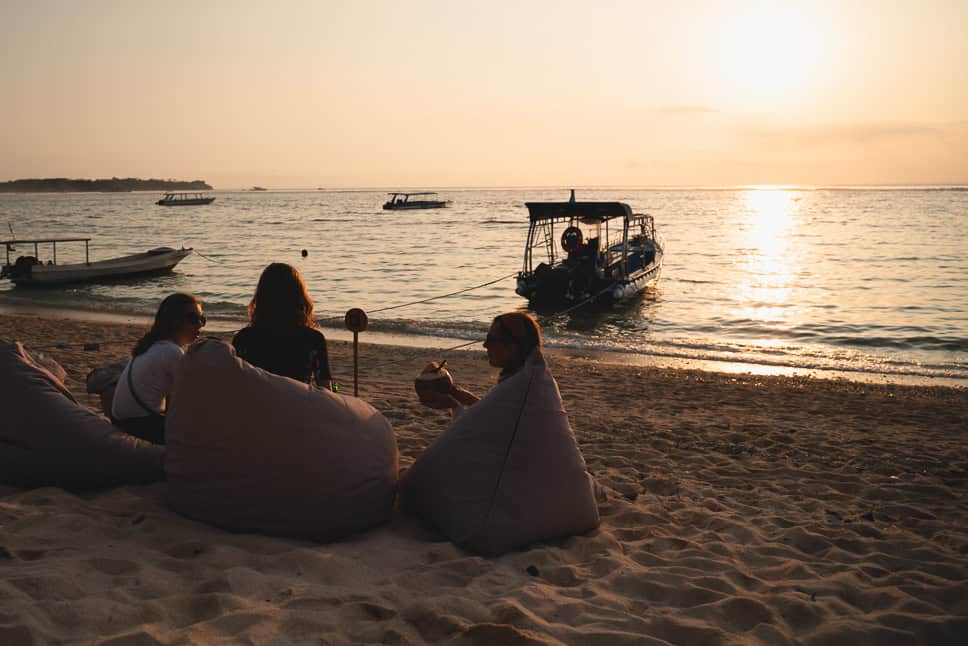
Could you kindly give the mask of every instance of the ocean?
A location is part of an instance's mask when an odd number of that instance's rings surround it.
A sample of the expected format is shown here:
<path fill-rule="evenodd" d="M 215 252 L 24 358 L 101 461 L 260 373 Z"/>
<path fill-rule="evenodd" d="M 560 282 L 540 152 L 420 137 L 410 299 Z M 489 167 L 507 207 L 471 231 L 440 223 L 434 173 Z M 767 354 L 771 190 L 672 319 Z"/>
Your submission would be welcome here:
<path fill-rule="evenodd" d="M 862 187 L 858 188 L 577 189 L 579 201 L 626 201 L 634 211 L 652 214 L 666 243 L 665 264 L 657 287 L 636 300 L 609 311 L 582 309 L 560 316 L 540 317 L 548 346 L 600 353 L 629 361 L 770 374 L 808 374 L 887 379 L 902 382 L 968 385 L 968 187 Z M 438 189 L 452 208 L 420 211 L 384 211 L 385 190 L 215 191 L 216 201 L 208 206 L 159 207 L 155 193 L 0 194 L 0 225 L 10 237 L 90 237 L 92 261 L 163 246 L 195 248 L 171 275 L 42 291 L 18 289 L 0 280 L 0 307 L 47 306 L 91 312 L 151 316 L 161 298 L 172 291 L 188 291 L 202 299 L 206 313 L 224 329 L 241 326 L 261 269 L 270 262 L 289 262 L 302 272 L 327 334 L 345 338 L 337 329 L 343 313 L 352 306 L 372 311 L 458 291 L 510 275 L 521 268 L 528 223 L 525 201 L 565 201 L 568 189 Z M 495 314 L 528 307 L 514 292 L 515 280 L 508 276 L 488 286 L 438 300 L 374 313 L 363 339 L 403 341 L 437 350 L 482 337 Z M 58 245 L 58 262 L 83 261 L 83 245 Z M 32 252 L 32 244 L 11 252 L 11 258 Z"/>

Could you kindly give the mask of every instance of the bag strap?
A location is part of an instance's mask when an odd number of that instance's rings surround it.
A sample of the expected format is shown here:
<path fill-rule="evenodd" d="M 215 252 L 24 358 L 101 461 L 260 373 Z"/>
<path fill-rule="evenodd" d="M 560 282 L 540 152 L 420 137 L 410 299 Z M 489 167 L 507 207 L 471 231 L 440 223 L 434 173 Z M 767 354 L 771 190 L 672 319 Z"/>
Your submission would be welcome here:
<path fill-rule="evenodd" d="M 148 407 L 138 395 L 135 389 L 132 375 L 134 362 L 137 357 L 132 357 L 128 367 L 127 384 L 129 388 L 129 391 L 136 403 L 143 409 L 151 415 L 161 416 L 160 412 L 155 411 Z"/>

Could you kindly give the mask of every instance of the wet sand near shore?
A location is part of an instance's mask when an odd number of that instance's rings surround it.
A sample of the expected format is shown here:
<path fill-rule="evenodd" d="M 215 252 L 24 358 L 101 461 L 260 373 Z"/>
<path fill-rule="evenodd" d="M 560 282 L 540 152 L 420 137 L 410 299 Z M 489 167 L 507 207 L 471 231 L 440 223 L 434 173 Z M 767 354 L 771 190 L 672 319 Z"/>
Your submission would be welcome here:
<path fill-rule="evenodd" d="M 441 642 L 471 644 L 963 643 L 968 624 L 968 390 L 709 372 L 623 365 L 551 351 L 548 358 L 590 470 L 609 493 L 599 530 L 488 560 L 466 553 L 398 511 L 389 525 L 338 543 L 320 544 L 226 532 L 178 516 L 163 506 L 164 483 L 84 494 L 51 488 L 24 491 L 0 486 L 0 643 L 71 641 L 125 644 L 226 641 L 339 644 Z M 84 404 L 97 408 L 97 398 L 83 392 L 87 371 L 126 355 L 144 326 L 97 321 L 0 315 L 0 338 L 43 349 L 68 371 L 67 385 Z M 361 346 L 360 394 L 392 421 L 405 467 L 447 424 L 449 416 L 417 404 L 411 380 L 434 353 L 417 347 Z M 482 394 L 495 380 L 482 351 L 448 355 L 448 367 L 462 386 Z M 352 394 L 352 350 L 346 342 L 331 342 L 331 365 L 344 394 Z M 51 345 L 103 341 L 98 351 Z"/>

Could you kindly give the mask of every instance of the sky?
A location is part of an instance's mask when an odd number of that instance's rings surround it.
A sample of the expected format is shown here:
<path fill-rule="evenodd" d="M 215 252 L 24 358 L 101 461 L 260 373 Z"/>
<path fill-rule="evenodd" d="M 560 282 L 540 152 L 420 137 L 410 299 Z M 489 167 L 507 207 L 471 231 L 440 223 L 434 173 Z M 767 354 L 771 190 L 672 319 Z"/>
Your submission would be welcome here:
<path fill-rule="evenodd" d="M 368 1 L 278 0 L 272 3 L 210 0 L 199 2 L 0 0 L 0 180 L 33 177 L 151 177 L 206 180 L 217 188 L 265 187 L 710 186 L 776 184 L 821 185 L 968 183 L 968 0 L 775 0 L 768 2 L 669 0 Z"/>

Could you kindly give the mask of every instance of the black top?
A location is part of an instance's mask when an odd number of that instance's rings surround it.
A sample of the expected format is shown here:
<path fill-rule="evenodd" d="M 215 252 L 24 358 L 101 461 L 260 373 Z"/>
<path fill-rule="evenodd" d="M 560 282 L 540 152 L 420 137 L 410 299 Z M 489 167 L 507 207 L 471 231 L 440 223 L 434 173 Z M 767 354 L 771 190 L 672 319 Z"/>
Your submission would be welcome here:
<path fill-rule="evenodd" d="M 311 383 L 314 377 L 317 385 L 324 386 L 326 381 L 331 379 L 325 336 L 316 329 L 305 327 L 282 330 L 252 326 L 241 329 L 235 336 L 232 343 L 238 355 L 250 363 L 271 373 L 292 378 L 305 383 Z"/>

